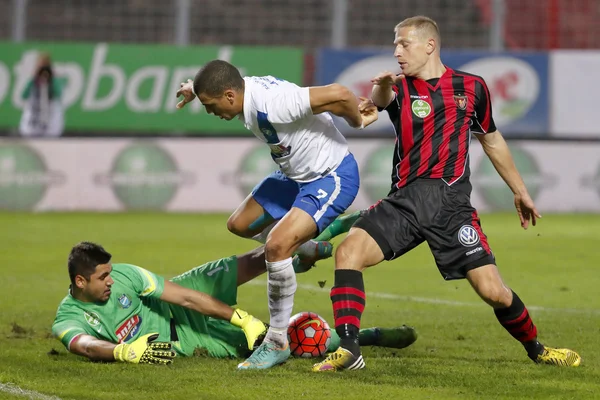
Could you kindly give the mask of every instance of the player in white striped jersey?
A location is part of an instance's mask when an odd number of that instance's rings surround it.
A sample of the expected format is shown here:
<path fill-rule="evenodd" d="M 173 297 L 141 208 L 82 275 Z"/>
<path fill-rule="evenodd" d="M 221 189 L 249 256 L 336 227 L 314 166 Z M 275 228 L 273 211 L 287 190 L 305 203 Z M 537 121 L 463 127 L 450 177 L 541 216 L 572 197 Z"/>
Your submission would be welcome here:
<path fill-rule="evenodd" d="M 359 109 L 359 99 L 345 87 L 338 84 L 316 87 L 300 87 L 292 83 L 270 76 L 242 78 L 236 67 L 222 60 L 215 60 L 206 64 L 197 74 L 193 82 L 184 83 L 176 95 L 184 97 L 178 108 L 198 97 L 208 112 L 228 121 L 238 117 L 251 132 L 270 147 L 272 158 L 279 165 L 279 170 L 265 178 L 233 213 L 228 222 L 228 229 L 239 236 L 265 241 L 270 319 L 270 327 L 264 342 L 250 358 L 239 365 L 239 369 L 264 369 L 283 362 L 290 356 L 286 330 L 293 306 L 293 297 L 297 286 L 292 261 L 293 253 L 303 246 L 315 246 L 309 241 L 323 230 L 352 204 L 359 188 L 359 176 L 358 167 L 343 135 L 337 130 L 329 113 L 344 118 L 351 127 L 361 128 L 377 120 L 377 110 L 373 107 Z"/>

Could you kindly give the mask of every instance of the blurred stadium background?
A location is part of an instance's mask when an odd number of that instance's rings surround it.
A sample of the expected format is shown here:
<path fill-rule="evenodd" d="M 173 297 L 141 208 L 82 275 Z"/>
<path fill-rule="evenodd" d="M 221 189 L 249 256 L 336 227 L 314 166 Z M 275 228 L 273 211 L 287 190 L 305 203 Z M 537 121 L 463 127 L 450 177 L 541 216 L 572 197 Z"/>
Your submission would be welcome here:
<path fill-rule="evenodd" d="M 337 80 L 362 96 L 370 92 L 369 77 L 380 70 L 397 68 L 392 54 L 393 26 L 403 18 L 426 13 L 438 21 L 443 35 L 443 59 L 452 68 L 463 68 L 486 77 L 492 93 L 496 123 L 514 147 L 517 160 L 542 209 L 549 211 L 600 211 L 599 177 L 600 129 L 594 121 L 596 84 L 589 78 L 600 66 L 599 2 L 590 0 L 548 0 L 543 2 L 506 0 L 427 0 L 419 1 L 311 0 L 301 1 L 265 0 L 178 0 L 173 2 L 132 0 L 1 0 L 0 16 L 0 135 L 9 136 L 1 144 L 1 209 L 118 211 L 135 208 L 180 211 L 231 211 L 252 185 L 273 168 L 266 151 L 236 122 L 225 123 L 204 114 L 199 104 L 176 114 L 174 93 L 180 81 L 192 76 L 202 63 L 215 58 L 230 60 L 246 75 L 274 74 L 302 85 L 328 84 Z M 62 91 L 65 127 L 61 142 L 35 140 L 19 143 L 19 124 L 26 102 L 22 95 L 40 52 L 50 52 Z M 392 129 L 385 114 L 379 121 L 363 133 L 339 124 L 363 165 L 365 184 L 355 207 L 365 207 L 387 191 Z M 474 192 L 474 201 L 484 211 L 511 208 L 510 196 L 481 155 L 476 143 L 471 160 L 480 189 Z M 85 161 L 96 146 L 107 146 L 104 162 L 87 163 L 84 169 L 74 160 L 75 154 Z M 45 173 L 36 177 L 16 173 L 34 158 Z M 239 138 L 238 147 L 217 139 L 224 136 Z M 235 165 L 216 161 L 226 151 Z M 208 187 L 214 195 L 197 201 Z M 579 151 L 591 154 L 584 163 Z M 217 170 L 205 177 L 208 165 Z M 135 204 L 122 199 L 143 198 Z M 237 184 L 242 190 L 230 191 Z"/>
<path fill-rule="evenodd" d="M 391 28 L 404 17 L 420 14 L 428 15 L 438 21 L 443 31 L 445 47 L 488 49 L 495 40 L 506 43 L 506 48 L 540 50 L 559 49 L 594 49 L 600 46 L 600 29 L 596 23 L 600 13 L 598 2 L 591 0 L 548 0 L 539 2 L 511 0 L 425 0 L 416 2 L 399 0 L 379 0 L 375 3 L 364 0 L 306 0 L 297 2 L 280 0 L 176 0 L 169 2 L 157 0 L 106 0 L 99 2 L 88 0 L 3 0 L 0 38 L 10 40 L 88 42 L 149 43 L 205 45 L 226 45 L 296 46 L 308 50 L 334 45 L 353 47 L 389 45 Z M 343 25 L 347 28 L 336 33 L 336 24 Z"/>
<path fill-rule="evenodd" d="M 600 1 L 591 0 L 129 0 L 0 0 L 0 263 L 6 283 L 0 341 L 9 351 L 0 355 L 5 371 L 0 372 L 0 390 L 6 382 L 71 398 L 123 398 L 99 389 L 96 395 L 77 395 L 87 382 L 76 363 L 41 363 L 35 374 L 28 369 L 49 346 L 58 346 L 46 334 L 68 282 L 63 262 L 70 246 L 80 240 L 98 240 L 124 259 L 170 277 L 197 263 L 251 248 L 254 244 L 226 233 L 225 220 L 258 181 L 275 168 L 267 150 L 236 121 L 224 122 L 205 114 L 198 104 L 175 113 L 175 93 L 181 81 L 192 76 L 206 62 L 217 57 L 233 62 L 246 75 L 275 75 L 305 86 L 341 82 L 361 96 L 370 92 L 369 78 L 381 70 L 397 67 L 392 56 L 393 26 L 406 17 L 423 14 L 436 19 L 442 31 L 443 59 L 448 65 L 484 76 L 491 89 L 496 123 L 508 139 L 517 164 L 544 218 L 535 231 L 520 232 L 514 214 L 511 195 L 474 140 L 471 158 L 474 188 L 472 201 L 484 214 L 483 223 L 506 272 L 524 300 L 531 300 L 546 337 L 587 353 L 587 378 L 564 374 L 556 381 L 572 379 L 566 387 L 555 386 L 553 372 L 530 372 L 519 350 L 497 326 L 490 313 L 463 284 L 447 284 L 441 280 L 425 247 L 369 274 L 367 290 L 399 294 L 401 301 L 374 297 L 364 321 L 369 324 L 386 324 L 402 302 L 408 302 L 401 321 L 418 325 L 424 336 L 402 361 L 410 375 L 398 377 L 388 370 L 389 353 L 375 354 L 372 366 L 382 378 L 370 387 L 347 386 L 365 398 L 381 389 L 416 381 L 412 398 L 503 398 L 572 398 L 581 380 L 593 385 L 577 398 L 594 398 L 600 389 L 599 363 L 590 356 L 597 343 L 599 305 L 595 288 L 600 219 L 600 126 L 596 123 L 600 62 Z M 19 126 L 26 100 L 23 95 L 41 52 L 50 52 L 56 77 L 61 85 L 65 127 L 61 138 L 21 137 Z M 366 208 L 387 193 L 392 162 L 393 131 L 384 112 L 379 122 L 361 132 L 340 125 L 361 168 L 362 188 L 352 209 Z M 298 301 L 328 318 L 331 311 L 326 291 L 314 286 L 317 279 L 333 282 L 332 269 L 321 268 L 298 278 L 304 286 Z M 268 317 L 263 286 L 245 287 L 241 297 L 262 318 Z M 225 374 L 236 365 L 203 362 L 183 365 L 197 373 Z M 130 381 L 132 387 L 155 393 L 144 398 L 166 398 L 157 377 L 151 390 L 142 381 Z M 52 382 L 67 367 L 80 387 L 57 387 Z M 189 384 L 173 369 L 171 391 L 190 399 L 194 396 L 177 391 Z M 472 316 L 483 323 L 480 331 L 466 329 Z M 513 382 L 513 371 L 521 371 L 520 381 L 509 389 L 500 382 Z M 261 394 L 262 381 L 249 378 L 245 382 Z M 110 370 L 97 366 L 105 378 L 118 382 Z M 447 308 L 465 306 L 457 320 Z M 35 343 L 10 341 L 14 337 L 34 337 Z M 435 346 L 453 349 L 438 357 Z M 307 362 L 282 373 L 295 372 L 308 366 Z M 329 383 L 312 380 L 320 391 Z M 25 333 L 15 333 L 15 327 L 25 324 Z M 479 364 L 488 355 L 496 361 Z M 39 296 L 23 297 L 32 290 Z M 191 218 L 175 213 L 195 213 Z M 246 399 L 245 387 L 237 388 Z"/>

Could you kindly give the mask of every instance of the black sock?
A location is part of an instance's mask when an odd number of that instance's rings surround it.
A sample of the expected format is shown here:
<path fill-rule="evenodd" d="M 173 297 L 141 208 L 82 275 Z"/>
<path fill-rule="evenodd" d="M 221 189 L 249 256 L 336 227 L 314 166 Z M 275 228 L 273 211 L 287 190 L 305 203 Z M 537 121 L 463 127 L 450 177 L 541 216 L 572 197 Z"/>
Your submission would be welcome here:
<path fill-rule="evenodd" d="M 496 316 L 501 325 L 517 340 L 524 346 L 530 358 L 534 358 L 543 351 L 544 347 L 537 339 L 537 329 L 530 316 L 524 304 L 513 290 L 513 299 L 511 304 L 508 308 L 496 309 L 494 311 Z"/>
<path fill-rule="evenodd" d="M 360 328 L 360 319 L 365 306 L 364 282 L 363 281 L 362 272 L 354 270 L 335 270 L 335 285 L 332 289 L 330 295 L 333 307 L 336 333 L 340 336 L 341 346 L 358 356 L 360 353 L 360 349 L 358 337 Z"/>

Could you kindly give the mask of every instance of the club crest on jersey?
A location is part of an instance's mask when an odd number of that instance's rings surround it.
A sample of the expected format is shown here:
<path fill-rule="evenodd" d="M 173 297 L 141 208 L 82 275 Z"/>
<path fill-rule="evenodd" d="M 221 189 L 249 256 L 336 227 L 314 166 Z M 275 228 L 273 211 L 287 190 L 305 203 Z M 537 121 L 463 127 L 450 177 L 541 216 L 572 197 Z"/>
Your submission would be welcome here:
<path fill-rule="evenodd" d="M 120 304 L 123 309 L 126 309 L 130 307 L 132 303 L 131 299 L 125 294 L 122 294 L 119 298 L 118 300 Z"/>
<path fill-rule="evenodd" d="M 459 241 L 463 246 L 467 247 L 471 247 L 475 245 L 480 242 L 479 234 L 473 226 L 469 225 L 465 225 L 461 227 L 461 228 L 458 234 Z"/>
<path fill-rule="evenodd" d="M 137 334 L 139 330 L 141 325 L 142 319 L 139 315 L 134 315 L 123 323 L 115 332 L 115 336 L 116 335 L 120 343 L 125 342 L 132 338 Z"/>
<path fill-rule="evenodd" d="M 418 99 L 413 101 L 411 107 L 412 110 L 415 115 L 421 118 L 425 118 L 426 117 L 430 114 L 432 109 L 430 104 L 426 101 Z"/>
<path fill-rule="evenodd" d="M 468 99 L 466 95 L 454 95 L 454 101 L 458 109 L 462 110 L 466 110 L 468 101 Z"/>

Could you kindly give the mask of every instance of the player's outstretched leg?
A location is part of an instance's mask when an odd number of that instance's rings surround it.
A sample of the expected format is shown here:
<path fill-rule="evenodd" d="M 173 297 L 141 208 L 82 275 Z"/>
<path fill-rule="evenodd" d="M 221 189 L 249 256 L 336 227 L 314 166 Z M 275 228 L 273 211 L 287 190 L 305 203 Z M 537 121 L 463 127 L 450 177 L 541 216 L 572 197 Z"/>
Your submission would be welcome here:
<path fill-rule="evenodd" d="M 306 272 L 315 266 L 316 261 L 331 257 L 333 250 L 333 246 L 329 241 L 333 238 L 349 231 L 353 224 L 361 216 L 361 210 L 356 212 L 338 217 L 314 239 L 307 242 L 300 246 L 294 258 L 294 269 L 296 273 L 301 273 Z"/>
<path fill-rule="evenodd" d="M 537 363 L 561 366 L 579 366 L 582 358 L 574 351 L 567 349 L 559 349 L 547 347 L 538 341 L 537 334 L 537 329 L 530 316 L 526 307 L 517 294 L 505 285 L 500 277 L 497 267 L 493 264 L 489 264 L 467 271 L 467 278 L 472 287 L 483 300 L 494 308 L 495 315 L 500 324 L 518 341 L 523 345 L 530 359 Z"/>
<path fill-rule="evenodd" d="M 361 215 L 361 211 L 356 211 L 356 212 L 338 217 L 325 229 L 313 240 L 320 241 L 329 241 L 333 238 L 340 235 L 340 234 L 348 232 L 355 222 Z"/>
<path fill-rule="evenodd" d="M 293 297 L 297 286 L 292 264 L 292 257 L 278 261 L 266 261 L 268 276 L 268 294 L 269 300 L 270 322 L 268 331 L 263 342 L 252 354 L 248 359 L 238 365 L 238 369 L 266 369 L 283 363 L 289 358 L 291 353 L 287 337 L 287 329 L 293 305 Z"/>
<path fill-rule="evenodd" d="M 333 245 L 328 241 L 331 239 L 349 231 L 349 230 L 360 215 L 361 211 L 357 211 L 353 213 L 339 217 L 330 224 L 317 238 L 307 241 L 298 248 L 294 257 L 294 269 L 296 273 L 304 273 L 314 267 L 316 262 L 320 260 L 330 258 L 333 252 Z M 274 224 L 271 224 L 260 233 L 254 236 L 253 239 L 265 244 L 266 239 Z"/>
<path fill-rule="evenodd" d="M 569 349 L 561 349 L 546 347 L 537 340 L 537 329 L 530 316 L 527 309 L 517 294 L 513 290 L 512 295 L 512 304 L 508 307 L 494 310 L 496 316 L 501 325 L 517 340 L 521 342 L 527 352 L 529 357 L 536 363 L 560 366 L 570 366 L 574 367 L 579 366 L 581 362 L 581 358 L 578 353 Z"/>
<path fill-rule="evenodd" d="M 374 346 L 400 349 L 405 348 L 411 345 L 416 341 L 418 336 L 416 330 L 412 327 L 404 325 L 403 326 L 392 328 L 384 328 L 378 327 L 361 329 L 359 333 L 359 342 L 360 346 Z"/>
<path fill-rule="evenodd" d="M 402 349 L 410 346 L 416 341 L 418 336 L 416 330 L 412 327 L 405 325 L 399 327 L 387 328 L 376 327 L 360 329 L 358 338 L 360 346 L 372 346 Z M 328 347 L 327 352 L 334 352 L 340 345 L 340 338 L 335 330 L 331 330 L 331 339 Z"/>
<path fill-rule="evenodd" d="M 305 243 L 306 244 L 312 244 L 312 254 L 310 253 L 298 254 L 294 256 L 293 261 L 294 271 L 297 273 L 303 273 L 308 271 L 315 266 L 315 263 L 320 260 L 326 259 L 331 257 L 333 252 L 333 245 L 327 241 L 316 241 L 312 240 Z"/>

